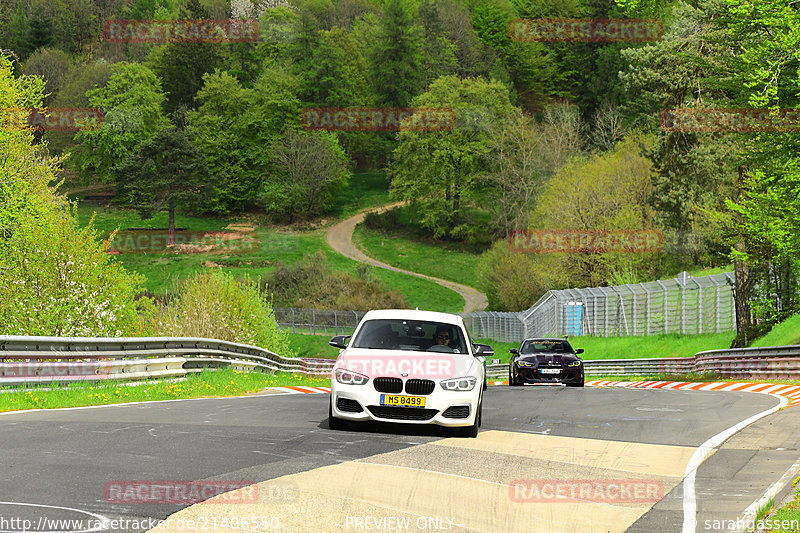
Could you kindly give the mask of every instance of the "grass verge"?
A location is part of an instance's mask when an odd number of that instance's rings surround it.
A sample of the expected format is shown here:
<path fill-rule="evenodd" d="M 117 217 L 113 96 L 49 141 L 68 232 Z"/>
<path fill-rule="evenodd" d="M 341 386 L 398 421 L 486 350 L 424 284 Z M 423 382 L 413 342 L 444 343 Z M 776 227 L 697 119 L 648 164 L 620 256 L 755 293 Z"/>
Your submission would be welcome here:
<path fill-rule="evenodd" d="M 476 274 L 480 256 L 477 249 L 455 242 L 420 237 L 402 226 L 389 231 L 370 229 L 361 224 L 356 227 L 353 236 L 354 242 L 370 256 L 392 266 L 459 283 L 478 289 Z"/>
<path fill-rule="evenodd" d="M 800 487 L 794 493 L 793 499 L 784 505 L 776 509 L 773 509 L 771 513 L 767 514 L 764 518 L 770 521 L 771 527 L 762 530 L 770 533 L 797 533 L 800 529 Z M 797 488 L 797 484 L 800 478 L 796 478 L 793 485 Z"/>
<path fill-rule="evenodd" d="M 800 314 L 795 314 L 782 322 L 774 326 L 767 334 L 753 342 L 751 346 L 756 347 L 793 345 L 800 344 Z"/>
<path fill-rule="evenodd" d="M 4 388 L 0 394 L 0 412 L 8 411 L 117 404 L 121 403 L 178 399 L 238 396 L 257 393 L 271 387 L 302 385 L 313 386 L 330 386 L 330 379 L 291 374 L 278 373 L 244 372 L 229 368 L 214 371 L 208 370 L 187 376 L 185 380 L 138 383 L 134 384 L 117 381 L 94 383 L 47 386 L 26 389 L 22 387 Z"/>

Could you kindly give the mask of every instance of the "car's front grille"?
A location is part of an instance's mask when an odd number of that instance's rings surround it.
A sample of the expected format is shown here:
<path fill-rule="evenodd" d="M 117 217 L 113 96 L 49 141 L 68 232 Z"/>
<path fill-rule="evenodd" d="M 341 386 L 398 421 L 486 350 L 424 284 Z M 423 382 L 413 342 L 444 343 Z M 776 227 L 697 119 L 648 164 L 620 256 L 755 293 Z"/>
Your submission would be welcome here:
<path fill-rule="evenodd" d="M 470 417 L 470 406 L 452 406 L 443 412 L 442 416 L 446 418 L 455 419 L 462 419 Z"/>
<path fill-rule="evenodd" d="M 348 398 L 337 398 L 337 410 L 344 412 L 349 412 L 358 413 L 364 411 L 360 404 L 356 401 Z"/>
<path fill-rule="evenodd" d="M 406 380 L 405 389 L 406 393 L 414 395 L 429 395 L 435 390 L 435 382 L 431 380 L 413 379 Z"/>
<path fill-rule="evenodd" d="M 378 377 L 373 380 L 375 390 L 379 392 L 394 394 L 401 393 L 403 389 L 403 384 L 402 380 L 398 378 L 382 377 Z"/>
<path fill-rule="evenodd" d="M 413 408 L 382 406 L 367 406 L 370 412 L 375 416 L 379 418 L 395 420 L 429 420 L 438 414 L 438 410 L 434 409 Z"/>

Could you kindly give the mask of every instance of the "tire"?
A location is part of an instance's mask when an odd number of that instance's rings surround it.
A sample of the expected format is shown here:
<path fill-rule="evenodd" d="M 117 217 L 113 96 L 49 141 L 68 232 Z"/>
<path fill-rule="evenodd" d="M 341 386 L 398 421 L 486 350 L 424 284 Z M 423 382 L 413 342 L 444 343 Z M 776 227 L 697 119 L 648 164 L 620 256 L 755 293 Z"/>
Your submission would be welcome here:
<path fill-rule="evenodd" d="M 520 386 L 523 384 L 522 383 L 516 380 L 510 365 L 509 370 L 509 386 Z"/>
<path fill-rule="evenodd" d="M 479 400 L 479 402 L 476 416 L 473 425 L 461 429 L 460 434 L 461 437 L 470 438 L 476 438 L 479 432 L 479 428 L 482 422 L 482 394 Z"/>
<path fill-rule="evenodd" d="M 572 383 L 566 383 L 566 386 L 569 387 L 584 387 L 585 380 L 583 378 L 580 382 Z"/>
<path fill-rule="evenodd" d="M 329 425 L 329 429 L 337 431 L 345 431 L 349 428 L 349 424 L 345 421 L 334 417 L 332 411 L 332 397 L 329 406 L 329 414 L 328 419 Z"/>

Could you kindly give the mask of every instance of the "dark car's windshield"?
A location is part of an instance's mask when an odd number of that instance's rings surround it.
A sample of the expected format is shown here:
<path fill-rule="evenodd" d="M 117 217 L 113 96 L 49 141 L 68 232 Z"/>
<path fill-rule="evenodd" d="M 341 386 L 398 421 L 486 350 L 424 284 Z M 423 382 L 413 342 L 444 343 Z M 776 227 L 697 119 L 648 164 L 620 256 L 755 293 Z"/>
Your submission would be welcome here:
<path fill-rule="evenodd" d="M 524 354 L 537 353 L 567 353 L 572 354 L 574 351 L 570 344 L 566 341 L 556 340 L 525 340 L 521 348 L 520 353 Z"/>
<path fill-rule="evenodd" d="M 357 348 L 407 350 L 420 351 L 447 351 L 459 353 L 467 353 L 464 337 L 459 327 L 451 324 L 435 322 L 397 319 L 377 319 L 365 322 L 350 345 Z"/>

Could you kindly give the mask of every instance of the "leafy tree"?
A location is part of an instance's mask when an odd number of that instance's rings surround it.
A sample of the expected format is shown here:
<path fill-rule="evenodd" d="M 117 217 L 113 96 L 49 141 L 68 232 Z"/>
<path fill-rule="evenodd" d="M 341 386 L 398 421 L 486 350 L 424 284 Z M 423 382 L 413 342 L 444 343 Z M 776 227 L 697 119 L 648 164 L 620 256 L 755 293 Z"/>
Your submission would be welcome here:
<path fill-rule="evenodd" d="M 370 58 L 370 69 L 379 105 L 406 107 L 414 96 L 420 93 L 424 88 L 423 69 L 424 54 L 421 28 L 415 22 L 409 6 L 402 0 L 387 0 L 383 7 L 384 13 L 380 23 L 380 30 Z"/>
<path fill-rule="evenodd" d="M 558 172 L 542 195 L 532 216 L 531 228 L 544 229 L 615 230 L 634 230 L 657 229 L 650 203 L 652 164 L 641 152 L 648 139 L 638 136 L 630 135 L 609 152 L 591 155 L 587 158 L 575 158 Z M 606 284 L 621 272 L 635 271 L 640 279 L 648 279 L 655 274 L 658 258 L 653 254 L 626 254 L 620 253 L 580 254 L 561 254 L 561 268 L 569 274 L 569 286 L 597 286 Z"/>
<path fill-rule="evenodd" d="M 507 237 L 513 230 L 526 229 L 537 199 L 550 179 L 564 167 L 572 158 L 582 153 L 581 125 L 576 107 L 566 104 L 557 104 L 547 108 L 544 121 L 538 123 L 530 117 L 519 114 L 499 124 L 491 143 L 491 160 L 485 177 L 491 187 L 489 195 L 495 216 L 495 223 L 502 234 Z"/>
<path fill-rule="evenodd" d="M 39 76 L 44 79 L 46 92 L 45 103 L 52 102 L 54 96 L 61 88 L 65 84 L 68 77 L 72 70 L 72 62 L 69 56 L 64 52 L 60 50 L 47 48 L 40 48 L 27 59 L 23 68 L 23 72 L 28 75 L 34 76 Z"/>
<path fill-rule="evenodd" d="M 208 209 L 224 213 L 254 205 L 261 186 L 270 171 L 270 155 L 268 147 L 279 138 L 285 127 L 299 127 L 300 105 L 297 95 L 299 91 L 299 81 L 286 68 L 270 67 L 264 71 L 252 89 L 245 88 L 229 74 L 217 72 L 206 76 L 204 86 L 198 94 L 199 109 L 189 112 L 188 120 L 197 133 L 197 142 L 205 154 L 211 171 L 219 177 Z"/>
<path fill-rule="evenodd" d="M 280 141 L 276 142 L 272 148 L 272 156 L 275 173 L 265 182 L 261 198 L 268 213 L 274 216 L 294 218 L 312 218 L 327 212 L 334 206 L 337 193 L 347 181 L 350 175 L 347 165 L 347 157 L 332 134 L 321 132 L 304 133 L 290 128 Z"/>
<path fill-rule="evenodd" d="M 194 108 L 195 104 L 194 98 L 203 85 L 203 76 L 223 64 L 224 57 L 221 45 L 217 43 L 189 42 L 171 42 L 166 45 L 163 52 L 153 66 L 154 70 L 162 80 L 164 90 L 168 97 L 164 108 L 169 115 L 182 105 L 188 108 Z M 202 5 L 199 0 L 183 0 L 180 9 L 179 19 L 189 19 L 193 20 L 210 18 L 208 12 Z"/>
<path fill-rule="evenodd" d="M 312 54 L 311 67 L 304 77 L 306 83 L 305 96 L 316 105 L 325 106 L 362 106 L 370 104 L 374 98 L 371 88 L 365 76 L 367 69 L 367 63 L 359 46 L 346 31 L 340 28 L 320 32 L 317 45 Z"/>
<path fill-rule="evenodd" d="M 477 203 L 485 191 L 485 182 L 482 178 L 488 167 L 492 134 L 490 121 L 500 121 L 519 112 L 511 103 L 507 87 L 500 82 L 477 79 L 460 80 L 451 76 L 439 78 L 432 84 L 429 91 L 414 98 L 412 102 L 413 107 L 426 108 L 443 108 L 451 110 L 455 116 L 455 126 L 449 131 L 427 131 L 408 128 L 399 132 L 399 142 L 389 169 L 392 180 L 391 197 L 410 202 L 420 215 L 419 222 L 438 236 L 468 237 L 477 231 L 479 225 L 466 223 L 466 208 Z M 469 122 L 468 117 L 485 115 L 485 122 Z"/>
<path fill-rule="evenodd" d="M 130 335 L 137 320 L 137 305 L 133 298 L 140 289 L 142 280 L 125 272 L 121 265 L 106 253 L 107 242 L 98 242 L 91 225 L 82 229 L 63 196 L 57 194 L 49 185 L 57 182 L 58 161 L 47 156 L 45 144 L 33 144 L 33 133 L 25 129 L 5 129 L 0 129 L 0 273 L 0 333 L 7 335 L 110 336 Z M 0 53 L 0 109 L 16 106 L 41 107 L 44 83 L 40 78 L 13 77 L 10 60 Z"/>
<path fill-rule="evenodd" d="M 202 152 L 195 146 L 191 133 L 184 129 L 169 125 L 160 130 L 153 138 L 143 143 L 136 152 L 130 156 L 119 166 L 114 169 L 116 179 L 118 196 L 135 207 L 143 219 L 152 218 L 153 214 L 166 208 L 169 214 L 169 245 L 174 247 L 175 213 L 177 209 L 188 210 L 202 205 L 204 199 L 210 192 L 213 185 L 213 178 L 209 172 Z"/>
<path fill-rule="evenodd" d="M 18 1 L 15 13 L 9 22 L 7 27 L 0 36 L 0 49 L 8 49 L 14 52 L 19 59 L 24 59 L 29 53 L 33 51 L 30 41 L 30 25 L 29 20 L 23 8 L 22 2 Z"/>
<path fill-rule="evenodd" d="M 135 152 L 140 144 L 150 139 L 169 122 L 161 109 L 165 99 L 159 80 L 152 71 L 138 63 L 116 63 L 111 67 L 112 75 L 105 86 L 87 91 L 89 104 L 104 111 L 102 128 L 77 132 L 75 139 L 80 143 L 76 156 L 76 164 L 82 173 L 94 172 L 104 181 L 113 181 L 112 168 Z"/>

